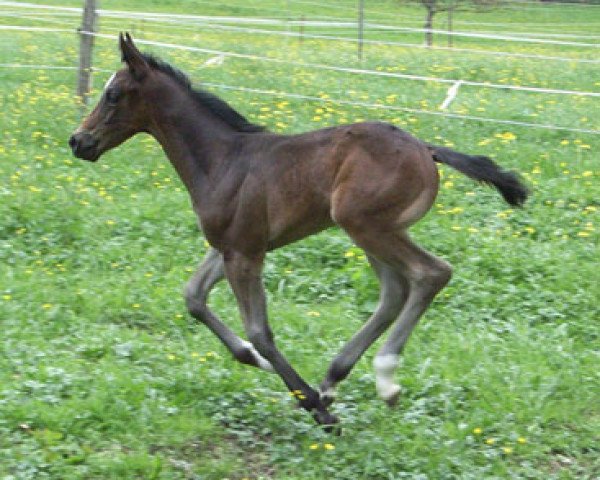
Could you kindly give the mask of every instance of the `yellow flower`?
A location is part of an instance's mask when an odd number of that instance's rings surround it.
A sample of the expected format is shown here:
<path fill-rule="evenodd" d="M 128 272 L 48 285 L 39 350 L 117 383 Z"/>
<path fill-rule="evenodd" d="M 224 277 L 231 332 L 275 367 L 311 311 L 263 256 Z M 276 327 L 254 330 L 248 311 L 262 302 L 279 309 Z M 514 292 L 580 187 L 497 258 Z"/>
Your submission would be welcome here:
<path fill-rule="evenodd" d="M 314 443 L 316 444 L 311 444 L 309 447 L 310 450 L 317 450 L 319 448 L 319 444 L 318 444 Z"/>
<path fill-rule="evenodd" d="M 519 444 L 523 444 L 527 443 L 527 440 L 523 437 L 519 437 L 518 436 L 517 441 Z"/>
<path fill-rule="evenodd" d="M 514 140 L 517 138 L 516 135 L 511 132 L 506 132 L 499 134 L 495 134 L 495 137 L 503 140 L 510 141 Z"/>
<path fill-rule="evenodd" d="M 510 447 L 506 446 L 502 448 L 503 453 L 507 455 L 512 453 L 513 451 L 514 450 Z"/>
<path fill-rule="evenodd" d="M 479 427 L 477 427 L 473 429 L 473 434 L 478 435 L 480 435 L 482 433 L 482 429 Z"/>
<path fill-rule="evenodd" d="M 325 449 L 328 450 L 334 450 L 335 448 L 335 446 L 334 445 L 329 443 L 325 443 L 324 446 Z"/>
<path fill-rule="evenodd" d="M 493 438 L 489 438 L 485 440 L 485 442 L 487 445 L 491 445 L 495 444 L 496 440 Z"/>

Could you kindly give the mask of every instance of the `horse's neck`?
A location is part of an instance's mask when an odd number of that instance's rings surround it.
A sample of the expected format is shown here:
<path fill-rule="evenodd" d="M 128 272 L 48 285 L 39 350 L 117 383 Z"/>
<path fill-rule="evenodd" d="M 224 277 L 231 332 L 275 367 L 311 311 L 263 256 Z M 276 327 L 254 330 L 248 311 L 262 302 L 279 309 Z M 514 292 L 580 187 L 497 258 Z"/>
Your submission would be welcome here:
<path fill-rule="evenodd" d="M 188 102 L 175 117 L 171 111 L 167 114 L 157 111 L 153 125 L 150 131 L 160 144 L 188 190 L 194 202 L 198 199 L 209 186 L 210 178 L 210 173 L 224 158 L 223 153 L 234 136 L 235 132 L 218 120 Z"/>

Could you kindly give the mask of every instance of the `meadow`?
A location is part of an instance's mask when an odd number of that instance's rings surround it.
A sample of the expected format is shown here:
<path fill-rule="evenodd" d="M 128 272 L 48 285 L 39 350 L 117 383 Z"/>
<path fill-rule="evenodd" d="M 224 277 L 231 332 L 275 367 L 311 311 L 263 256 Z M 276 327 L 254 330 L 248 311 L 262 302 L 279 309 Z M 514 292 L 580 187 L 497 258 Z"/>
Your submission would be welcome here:
<path fill-rule="evenodd" d="M 516 40 L 455 36 L 452 48 L 422 48 L 422 32 L 367 27 L 363 60 L 357 60 L 354 27 L 310 24 L 302 32 L 288 20 L 354 21 L 356 2 L 279 1 L 103 0 L 103 9 L 279 19 L 279 24 L 196 22 L 183 18 L 143 20 L 117 15 L 100 15 L 99 33 L 110 35 L 129 29 L 137 39 L 269 58 L 221 57 L 213 53 L 149 45 L 145 48 L 188 73 L 195 83 L 221 96 L 250 119 L 280 133 L 291 133 L 368 119 L 388 121 L 430 142 L 494 157 L 503 166 L 520 172 L 533 194 L 523 209 L 509 209 L 497 193 L 443 167 L 440 193 L 433 209 L 411 232 L 421 245 L 453 264 L 455 275 L 413 332 L 397 375 L 404 392 L 393 410 L 376 397 L 371 361 L 377 345 L 370 349 L 341 387 L 332 411 L 342 419 L 342 436 L 328 435 L 298 408 L 277 377 L 236 363 L 214 336 L 186 313 L 181 289 L 208 247 L 196 225 L 186 191 L 154 139 L 141 134 L 92 165 L 73 158 L 66 143 L 82 112 L 75 97 L 79 12 L 0 4 L 0 345 L 0 479 L 42 479 L 298 479 L 600 479 L 600 284 L 598 272 L 600 97 L 464 85 L 446 112 L 438 110 L 451 84 L 322 68 L 328 66 L 484 83 L 589 92 L 600 92 L 599 32 L 600 7 L 529 3 L 455 14 L 455 30 L 510 36 Z M 271 322 L 280 348 L 311 385 L 320 383 L 330 359 L 369 316 L 377 301 L 378 287 L 362 252 L 335 228 L 270 254 L 265 271 Z M 368 23 L 419 29 L 424 13 L 418 7 L 387 0 L 365 3 Z M 120 65 L 115 38 L 95 39 L 92 103 L 96 102 L 105 81 Z M 224 283 L 211 295 L 211 306 L 240 334 L 241 324 L 232 294 Z M 3 26 L 67 29 L 71 32 L 7 30 Z M 80 7 L 78 0 L 44 0 L 44 5 Z M 435 47 L 446 46 L 446 37 L 435 34 Z M 544 42 L 517 41 L 522 36 Z"/>

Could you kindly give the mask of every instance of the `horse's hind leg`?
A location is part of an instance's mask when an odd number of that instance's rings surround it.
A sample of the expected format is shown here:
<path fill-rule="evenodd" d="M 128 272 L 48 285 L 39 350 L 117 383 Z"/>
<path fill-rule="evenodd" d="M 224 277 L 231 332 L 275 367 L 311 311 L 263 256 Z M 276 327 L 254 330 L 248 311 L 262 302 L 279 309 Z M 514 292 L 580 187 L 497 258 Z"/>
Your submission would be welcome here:
<path fill-rule="evenodd" d="M 388 339 L 376 355 L 373 362 L 376 376 L 376 387 L 379 395 L 390 405 L 396 402 L 401 388 L 393 380 L 395 371 L 399 363 L 399 355 L 410 334 L 421 316 L 431 303 L 436 294 L 447 284 L 451 276 L 451 267 L 444 261 L 423 250 L 412 242 L 404 230 L 393 231 L 388 228 L 377 228 L 371 223 L 362 223 L 343 226 L 358 245 L 371 255 L 394 271 L 398 277 L 404 279 L 407 289 L 406 300 L 395 323 L 391 328 Z"/>
<path fill-rule="evenodd" d="M 222 342 L 231 352 L 238 361 L 272 372 L 272 365 L 258 353 L 251 343 L 240 338 L 215 316 L 207 305 L 207 298 L 212 288 L 224 278 L 223 256 L 215 249 L 210 249 L 194 275 L 186 285 L 185 294 L 186 303 L 190 314 L 207 326 Z"/>
<path fill-rule="evenodd" d="M 335 397 L 335 386 L 346 377 L 359 359 L 370 346 L 389 326 L 397 318 L 406 298 L 406 286 L 404 280 L 392 268 L 369 255 L 369 261 L 378 277 L 380 284 L 380 296 L 379 303 L 374 313 L 365 324 L 350 340 L 333 360 L 330 365 L 326 376 L 320 387 L 322 399 L 327 404 L 332 403 Z"/>
<path fill-rule="evenodd" d="M 429 306 L 438 292 L 447 284 L 451 277 L 451 268 L 449 264 L 427 252 L 416 245 L 404 233 L 396 236 L 397 240 L 392 256 L 387 246 L 380 254 L 387 257 L 396 270 L 408 280 L 408 297 L 397 320 L 391 329 L 388 338 L 376 355 L 373 362 L 376 376 L 376 385 L 378 393 L 389 405 L 393 405 L 397 400 L 400 388 L 394 381 L 394 373 L 399 363 L 399 355 L 419 319 Z"/>

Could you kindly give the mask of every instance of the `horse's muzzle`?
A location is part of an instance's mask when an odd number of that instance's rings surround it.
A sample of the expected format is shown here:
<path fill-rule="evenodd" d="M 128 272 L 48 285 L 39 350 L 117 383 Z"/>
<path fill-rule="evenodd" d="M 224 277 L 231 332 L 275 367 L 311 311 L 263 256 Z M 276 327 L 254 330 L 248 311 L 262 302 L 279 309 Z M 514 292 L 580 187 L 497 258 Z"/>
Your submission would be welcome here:
<path fill-rule="evenodd" d="M 75 132 L 70 138 L 68 143 L 74 155 L 79 158 L 89 161 L 95 162 L 99 158 L 98 149 L 98 142 L 89 132 Z"/>

